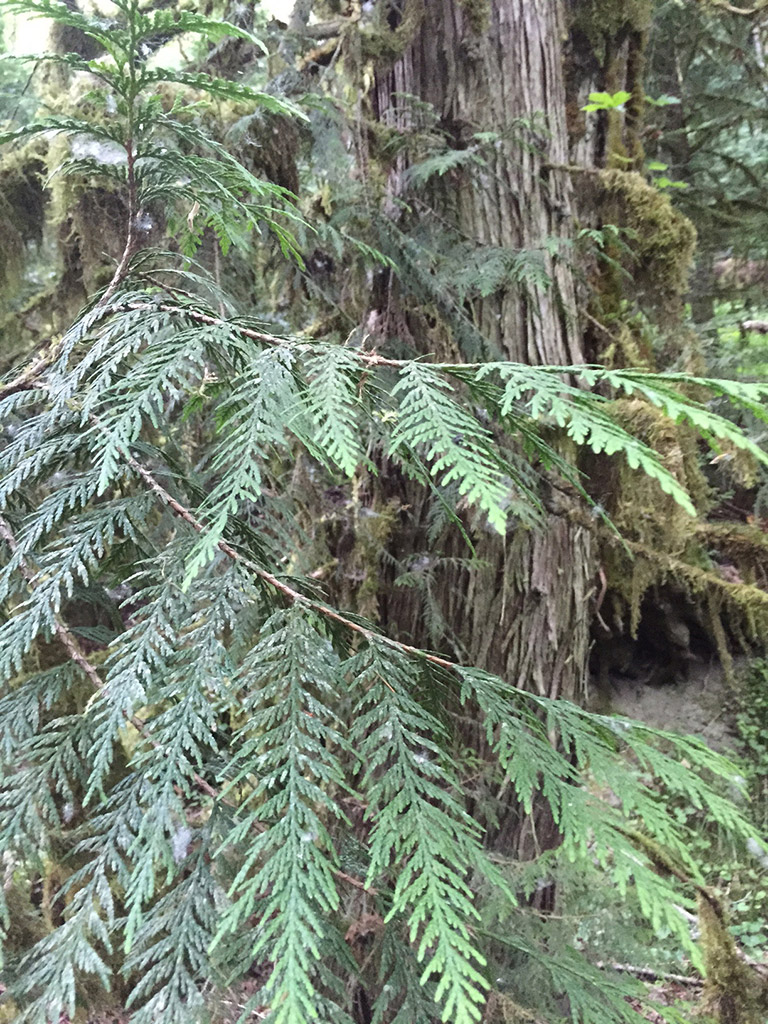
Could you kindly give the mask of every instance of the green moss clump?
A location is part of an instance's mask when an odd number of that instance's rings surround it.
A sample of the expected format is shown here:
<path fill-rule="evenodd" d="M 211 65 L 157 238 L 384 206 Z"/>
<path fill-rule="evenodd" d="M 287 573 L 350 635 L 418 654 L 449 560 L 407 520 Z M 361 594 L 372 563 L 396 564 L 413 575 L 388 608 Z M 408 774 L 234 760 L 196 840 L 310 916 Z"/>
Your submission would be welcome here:
<path fill-rule="evenodd" d="M 618 478 L 615 494 L 616 506 L 611 513 L 620 531 L 632 538 L 669 554 L 682 555 L 690 541 L 691 521 L 689 514 L 672 497 L 661 492 L 658 482 L 633 470 L 622 461 L 618 468 Z M 665 467 L 688 492 L 699 509 L 705 512 L 711 503 L 708 486 L 698 465 L 695 436 L 648 402 L 633 398 L 624 398 L 612 402 L 612 414 L 622 427 L 645 442 L 663 461 Z"/>
<path fill-rule="evenodd" d="M 375 503 L 372 507 L 361 504 L 357 495 L 354 506 L 355 516 L 355 546 L 352 553 L 353 575 L 361 580 L 356 597 L 356 604 L 358 612 L 374 622 L 380 619 L 379 594 L 381 576 L 380 565 L 382 552 L 386 546 L 393 532 L 400 506 L 398 499 L 392 499 L 386 504 Z"/>
<path fill-rule="evenodd" d="M 726 522 L 698 522 L 695 527 L 695 536 L 699 543 L 707 550 L 713 549 L 726 557 L 736 568 L 740 577 L 746 584 L 759 585 L 768 573 L 768 535 L 762 529 L 755 525 Z"/>
<path fill-rule="evenodd" d="M 733 666 L 730 647 L 732 641 L 746 648 L 754 644 L 764 644 L 768 631 L 768 595 L 756 583 L 761 555 L 759 538 L 765 537 L 757 528 L 697 524 L 673 498 L 661 492 L 657 482 L 630 469 L 625 463 L 614 463 L 602 471 L 602 491 L 606 496 L 606 509 L 625 541 L 620 544 L 610 537 L 601 558 L 611 590 L 611 613 L 615 624 L 627 625 L 630 636 L 637 638 L 643 598 L 652 587 L 672 585 L 676 593 L 682 592 L 700 611 L 702 621 L 708 622 L 711 636 L 729 681 L 733 681 Z M 627 430 L 650 446 L 689 494 L 701 514 L 711 506 L 711 493 L 698 461 L 696 436 L 690 429 L 677 424 L 650 403 L 631 397 L 612 402 L 612 416 Z M 713 546 L 731 557 L 739 572 L 735 579 L 723 575 L 707 553 Z M 765 543 L 763 561 L 768 555 L 768 542 Z"/>
<path fill-rule="evenodd" d="M 28 883 L 15 878 L 6 889 L 5 897 L 8 910 L 8 926 L 5 932 L 4 941 L 6 949 L 16 955 L 25 951 L 48 935 L 49 929 L 43 916 L 33 905 L 30 895 Z"/>
<path fill-rule="evenodd" d="M 573 25 L 586 36 L 598 56 L 603 52 L 607 40 L 615 38 L 623 31 L 644 32 L 650 28 L 652 12 L 652 0 L 584 0 L 577 7 Z"/>
<path fill-rule="evenodd" d="M 459 0 L 459 4 L 467 20 L 467 22 L 472 32 L 478 36 L 488 31 L 490 21 L 490 4 L 489 0 Z"/>
<path fill-rule="evenodd" d="M 696 247 L 696 231 L 691 221 L 674 209 L 668 196 L 652 185 L 639 173 L 610 169 L 600 172 L 600 181 L 605 193 L 605 200 L 602 206 L 605 221 L 621 225 L 631 233 L 629 241 L 634 259 L 633 265 L 628 268 L 639 286 L 662 301 L 680 297 L 687 291 L 689 271 Z"/>
<path fill-rule="evenodd" d="M 701 944 L 706 972 L 705 996 L 705 1011 L 715 1014 L 721 1024 L 764 1024 L 766 1007 L 768 1003 L 768 985 L 740 958 L 733 938 L 728 930 L 724 913 L 719 901 L 700 891 L 698 916 L 701 933 Z"/>
<path fill-rule="evenodd" d="M 8 296 L 21 280 L 25 261 L 26 245 L 32 243 L 39 246 L 42 241 L 45 216 L 45 200 L 42 181 L 45 168 L 38 152 L 29 146 L 5 155 L 3 159 L 3 168 L 0 174 L 0 218 L 3 230 L 0 236 L 0 293 Z"/>
<path fill-rule="evenodd" d="M 363 30 L 360 34 L 361 59 L 385 63 L 398 59 L 415 37 L 425 14 L 425 0 L 405 0 L 402 17 L 398 25 L 392 28 L 386 19 L 386 13 L 383 6 L 376 25 L 371 29 Z"/>

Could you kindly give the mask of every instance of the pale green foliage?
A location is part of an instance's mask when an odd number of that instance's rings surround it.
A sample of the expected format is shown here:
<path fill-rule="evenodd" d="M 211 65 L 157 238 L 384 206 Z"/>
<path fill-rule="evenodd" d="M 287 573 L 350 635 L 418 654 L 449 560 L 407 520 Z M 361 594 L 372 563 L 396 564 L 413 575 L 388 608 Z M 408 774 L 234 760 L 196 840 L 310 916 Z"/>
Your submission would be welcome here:
<path fill-rule="evenodd" d="M 479 916 L 468 881 L 476 871 L 490 871 L 477 825 L 461 806 L 458 780 L 438 742 L 447 738 L 442 724 L 414 700 L 420 684 L 418 668 L 385 647 L 373 648 L 349 662 L 348 669 L 362 695 L 353 713 L 352 741 L 366 770 L 361 783 L 368 793 L 368 814 L 375 823 L 371 831 L 369 885 L 393 864 L 400 868 L 386 921 L 402 916 L 408 924 L 410 941 L 416 943 L 416 960 L 425 964 L 419 981 L 422 985 L 435 975 L 439 976 L 434 997 L 443 1003 L 442 1019 L 467 1024 L 480 1019 L 488 982 L 480 970 L 487 963 L 471 938 L 471 925 Z"/>
<path fill-rule="evenodd" d="M 500 401 L 500 415 L 509 415 L 521 407 L 536 420 L 546 422 L 550 418 L 580 445 L 587 445 L 594 453 L 623 454 L 632 469 L 639 469 L 658 481 L 663 491 L 671 496 L 693 516 L 695 510 L 682 484 L 664 465 L 657 452 L 638 439 L 631 436 L 612 419 L 605 402 L 593 393 L 566 383 L 564 379 L 575 377 L 590 387 L 606 382 L 615 392 L 641 395 L 677 423 L 691 423 L 716 452 L 718 441 L 726 441 L 749 452 L 759 462 L 765 463 L 765 453 L 729 420 L 711 410 L 701 403 L 684 397 L 673 385 L 699 385 L 715 395 L 722 395 L 739 406 L 749 409 L 764 421 L 766 414 L 761 406 L 768 391 L 768 385 L 696 378 L 680 374 L 651 374 L 629 370 L 610 371 L 591 367 L 530 367 L 511 364 L 485 363 L 475 377 L 479 381 L 499 375 L 504 388 Z"/>
<path fill-rule="evenodd" d="M 103 83 L 106 103 L 113 103 L 121 117 L 110 119 L 49 117 L 0 134 L 0 143 L 58 134 L 73 137 L 72 153 L 57 170 L 62 174 L 97 174 L 117 183 L 135 181 L 136 193 L 129 205 L 134 235 L 148 230 L 151 210 L 160 202 L 178 215 L 180 203 L 186 202 L 187 221 L 177 217 L 182 251 L 193 253 L 207 225 L 215 232 L 224 253 L 242 238 L 244 230 L 267 223 L 277 235 L 284 252 L 299 256 L 291 233 L 276 218 L 290 209 L 290 197 L 286 190 L 254 176 L 219 143 L 192 123 L 180 101 L 168 111 L 155 93 L 158 83 L 165 82 L 188 87 L 215 97 L 249 102 L 285 116 L 306 117 L 294 104 L 240 84 L 206 75 L 150 67 L 141 56 L 159 35 L 165 38 L 192 33 L 211 39 L 233 35 L 256 42 L 250 34 L 226 22 L 217 21 L 189 12 L 141 10 L 138 0 L 116 0 L 115 6 L 126 24 L 88 16 L 55 0 L 35 0 L 31 3 L 4 0 L 7 9 L 47 17 L 81 31 L 101 45 L 110 59 L 85 60 L 75 55 L 42 54 L 20 60 L 49 61 L 92 75 Z M 85 139 L 93 153 L 79 158 Z M 190 149 L 199 151 L 192 159 Z"/>
<path fill-rule="evenodd" d="M 414 185 L 424 185 L 433 175 L 442 176 L 458 168 L 466 168 L 472 166 L 485 166 L 485 161 L 478 151 L 478 146 L 462 150 L 448 148 L 410 167 L 408 173 L 408 178 Z"/>
<path fill-rule="evenodd" d="M 228 773 L 232 775 L 229 787 L 245 785 L 251 790 L 241 804 L 240 820 L 225 840 L 226 845 L 246 844 L 248 851 L 231 886 L 232 903 L 222 918 L 217 940 L 245 924 L 258 900 L 262 900 L 262 925 L 252 948 L 252 956 L 266 956 L 274 965 L 265 989 L 277 1024 L 290 1024 L 319 1016 L 316 982 L 320 958 L 327 953 L 328 916 L 339 907 L 333 869 L 338 864 L 328 827 L 342 814 L 334 797 L 345 791 L 343 767 L 333 749 L 345 749 L 338 718 L 331 708 L 338 682 L 338 660 L 329 641 L 318 632 L 317 626 L 296 610 L 286 616 L 278 615 L 264 623 L 263 640 L 249 653 L 233 683 L 242 691 L 242 709 L 247 722 L 236 739 Z"/>
<path fill-rule="evenodd" d="M 308 386 L 306 392 L 306 411 L 313 428 L 315 450 L 350 477 L 366 460 L 361 444 L 362 433 L 358 415 L 361 395 L 355 385 L 360 375 L 354 355 L 342 348 L 334 348 L 307 361 Z"/>
<path fill-rule="evenodd" d="M 303 541 L 291 477 L 302 466 L 319 491 L 387 465 L 431 491 L 433 532 L 452 517 L 466 530 L 506 532 L 511 519 L 535 526 L 541 467 L 579 478 L 558 448 L 564 436 L 600 455 L 624 457 L 691 511 L 691 499 L 657 453 L 619 426 L 597 388 L 641 396 L 715 445 L 719 438 L 768 459 L 726 419 L 684 393 L 692 385 L 761 415 L 762 386 L 584 367 L 536 368 L 511 363 L 449 364 L 411 360 L 272 330 L 205 304 L 198 269 L 176 254 L 143 252 L 62 337 L 32 387 L 1 399 L 0 508 L 16 538 L 2 547 L 0 639 L 0 842 L 7 867 L 5 892 L 62 863 L 61 908 L 48 933 L 18 950 L 8 909 L 1 920 L 10 940 L 3 982 L 18 1007 L 18 1024 L 44 1024 L 70 1014 L 89 985 L 129 989 L 132 1021 L 189 1024 L 209 1020 L 212 989 L 240 984 L 254 966 L 262 979 L 252 1003 L 273 1024 L 348 1023 L 357 980 L 370 978 L 375 1024 L 475 1024 L 491 988 L 517 991 L 506 975 L 510 952 L 523 956 L 569 999 L 573 1021 L 592 1024 L 631 1019 L 622 982 L 590 966 L 577 952 L 548 951 L 542 926 L 534 942 L 519 936 L 519 874 L 486 849 L 483 829 L 468 811 L 469 776 L 481 774 L 501 800 L 508 790 L 526 811 L 539 799 L 548 804 L 563 841 L 535 866 L 543 871 L 556 859 L 601 873 L 621 892 L 632 892 L 653 926 L 672 933 L 691 958 L 697 954 L 677 905 L 689 895 L 660 873 L 631 837 L 640 826 L 697 878 L 683 833 L 664 809 L 659 789 L 683 794 L 738 838 L 750 835 L 745 821 L 703 778 L 732 779 L 733 766 L 696 743 L 533 696 L 491 676 L 399 644 L 318 596 L 318 579 L 292 578 Z M 214 39 L 233 28 L 184 12 L 142 12 L 135 3 L 117 3 L 126 23 L 108 29 L 61 4 L 21 0 L 13 8 L 53 16 L 101 41 L 113 62 L 63 62 L 96 75 L 122 98 L 114 125 L 60 118 L 4 135 L 6 142 L 54 130 L 122 146 L 126 161 L 100 167 L 112 187 L 130 189 L 129 154 L 135 162 L 137 202 L 166 202 L 182 253 L 200 243 L 205 222 L 224 252 L 254 226 L 267 225 L 289 254 L 295 246 L 277 214 L 299 217 L 283 189 L 252 176 L 176 102 L 141 97 L 160 82 L 260 104 L 281 115 L 296 115 L 292 105 L 248 86 L 145 67 L 135 48 L 158 33 L 198 33 Z M 492 251 L 473 263 L 478 278 L 455 281 L 458 296 L 489 294 L 503 284 L 546 286 L 535 256 Z M 364 898 L 374 937 L 367 959 L 355 957 L 351 937 Z M 396 271 L 401 262 L 334 227 L 364 258 Z M 463 712 L 485 733 L 473 750 L 460 749 L 456 721 Z M 74 159 L 67 171 L 95 170 Z"/>
<path fill-rule="evenodd" d="M 457 480 L 460 493 L 486 513 L 492 525 L 501 530 L 505 522 L 504 501 L 507 489 L 499 460 L 495 453 L 492 433 L 451 399 L 452 386 L 430 367 L 415 362 L 403 370 L 391 394 L 400 398 L 399 413 L 390 443 L 390 454 L 396 454 L 400 446 L 421 451 L 432 475 L 438 477 L 439 486 L 444 487 Z"/>
<path fill-rule="evenodd" d="M 623 109 L 625 104 L 631 99 L 631 93 L 624 91 L 619 91 L 612 94 L 605 92 L 591 92 L 589 95 L 589 103 L 580 109 L 589 112 L 602 111 L 616 109 Z"/>
<path fill-rule="evenodd" d="M 544 264 L 543 252 L 521 250 L 517 252 L 502 248 L 492 247 L 473 248 L 469 246 L 458 246 L 452 250 L 445 273 L 451 275 L 460 303 L 471 297 L 487 297 L 506 285 L 515 285 L 524 290 L 529 287 L 548 288 L 551 281 Z"/>

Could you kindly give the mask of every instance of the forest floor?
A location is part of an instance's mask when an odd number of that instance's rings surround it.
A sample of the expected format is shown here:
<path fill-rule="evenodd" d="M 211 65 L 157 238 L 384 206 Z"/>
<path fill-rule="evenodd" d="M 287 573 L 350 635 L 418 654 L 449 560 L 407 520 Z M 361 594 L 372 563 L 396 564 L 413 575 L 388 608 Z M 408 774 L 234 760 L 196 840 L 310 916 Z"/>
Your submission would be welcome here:
<path fill-rule="evenodd" d="M 672 684 L 654 685 L 626 676 L 611 679 L 610 712 L 640 721 L 652 727 L 696 736 L 717 752 L 732 750 L 737 742 L 733 716 L 730 710 L 735 704 L 728 679 L 719 663 L 692 662 L 686 678 Z M 738 676 L 742 666 L 737 658 L 734 665 L 734 673 Z"/>

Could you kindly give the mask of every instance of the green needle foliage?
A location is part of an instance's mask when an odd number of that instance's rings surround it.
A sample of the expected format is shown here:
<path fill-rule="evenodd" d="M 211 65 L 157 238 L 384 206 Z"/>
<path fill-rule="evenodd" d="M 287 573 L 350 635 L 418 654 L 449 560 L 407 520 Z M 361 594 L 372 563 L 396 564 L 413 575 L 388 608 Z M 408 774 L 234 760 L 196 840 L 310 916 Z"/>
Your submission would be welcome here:
<path fill-rule="evenodd" d="M 104 58 L 49 57 L 96 79 L 116 110 L 110 118 L 49 117 L 1 136 L 9 146 L 55 132 L 71 141 L 61 172 L 97 179 L 125 203 L 124 254 L 111 280 L 29 373 L 9 377 L 0 390 L 0 418 L 6 427 L 0 456 L 0 758 L 0 838 L 5 874 L 0 915 L 6 939 L 3 979 L 17 1024 L 47 1024 L 110 989 L 126 994 L 135 1024 L 193 1024 L 213 1019 L 217 996 L 256 976 L 248 1006 L 275 1024 L 350 1021 L 355 984 L 367 982 L 375 1024 L 475 1024 L 511 956 L 526 956 L 568 995 L 573 1020 L 599 1024 L 630 1018 L 624 983 L 591 967 L 576 951 L 549 952 L 545 936 L 519 933 L 520 903 L 528 888 L 516 867 L 493 856 L 468 805 L 467 779 L 479 762 L 499 792 L 513 792 L 525 811 L 546 803 L 563 839 L 541 871 L 561 860 L 586 871 L 600 870 L 622 892 L 632 891 L 653 927 L 672 934 L 696 963 L 698 954 L 678 905 L 691 898 L 678 879 L 700 880 L 680 826 L 664 811 L 662 792 L 682 793 L 735 836 L 750 838 L 750 827 L 717 790 L 717 780 L 733 780 L 734 767 L 698 743 L 542 699 L 488 675 L 381 636 L 375 626 L 334 606 L 294 569 L 302 535 L 289 477 L 302 460 L 333 481 L 388 464 L 433 491 L 450 514 L 501 534 L 517 519 L 534 522 L 540 505 L 538 474 L 548 468 L 582 482 L 562 453 L 564 437 L 605 457 L 624 458 L 692 512 L 692 499 L 658 453 L 614 420 L 607 393 L 640 396 L 712 444 L 737 444 L 765 464 L 767 455 L 693 394 L 718 396 L 761 416 L 766 386 L 590 367 L 535 367 L 506 363 L 454 365 L 392 359 L 358 348 L 278 334 L 207 303 L 190 256 L 212 230 L 223 256 L 253 231 L 273 233 L 286 258 L 301 260 L 289 226 L 301 223 L 291 193 L 252 174 L 196 122 L 184 90 L 249 103 L 285 118 L 305 117 L 292 102 L 223 79 L 147 66 L 143 51 L 158 35 L 251 36 L 235 26 L 186 12 L 145 10 L 134 0 L 116 0 L 120 20 L 107 25 L 51 0 L 13 0 L 5 7 L 79 29 L 102 46 Z M 36 874 L 46 879 L 41 913 L 20 939 L 14 907 Z M 363 898 L 377 938 L 366 960 L 356 956 L 347 933 Z M 164 217 L 177 253 L 153 252 L 143 243 L 144 219 Z M 639 828 L 681 868 L 665 877 L 636 835 Z M 455 723 L 463 713 L 480 725 L 475 750 L 461 747 Z M 97 143 L 96 157 L 77 157 L 82 137 Z M 161 284 L 170 259 L 178 288 Z"/>
<path fill-rule="evenodd" d="M 479 917 L 468 881 L 478 869 L 487 875 L 491 866 L 483 852 L 481 831 L 462 806 L 460 784 L 439 743 L 448 739 L 442 724 L 412 697 L 420 687 L 419 668 L 392 651 L 374 644 L 369 650 L 351 660 L 349 668 L 358 690 L 364 691 L 354 712 L 351 738 L 365 766 L 361 784 L 367 795 L 367 814 L 372 821 L 368 878 L 370 885 L 393 865 L 399 870 L 386 920 L 404 918 L 419 963 L 425 965 L 419 981 L 422 986 L 436 974 L 435 999 L 443 1003 L 443 1018 L 467 1023 L 479 1018 L 489 981 L 481 972 L 488 962 L 472 940 L 471 927 Z"/>

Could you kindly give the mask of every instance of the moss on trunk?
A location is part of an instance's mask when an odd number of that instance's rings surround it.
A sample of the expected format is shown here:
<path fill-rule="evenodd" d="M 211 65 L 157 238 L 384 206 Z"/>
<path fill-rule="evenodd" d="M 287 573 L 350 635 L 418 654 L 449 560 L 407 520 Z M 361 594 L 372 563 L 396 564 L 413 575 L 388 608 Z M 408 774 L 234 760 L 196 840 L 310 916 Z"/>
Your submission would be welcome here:
<path fill-rule="evenodd" d="M 609 222 L 622 226 L 630 232 L 628 244 L 632 252 L 633 264 L 631 268 L 634 284 L 658 301 L 665 303 L 679 298 L 687 291 L 688 277 L 696 246 L 696 231 L 691 221 L 673 207 L 668 196 L 650 183 L 639 173 L 608 169 L 601 173 L 600 180 L 604 191 L 603 214 Z"/>
<path fill-rule="evenodd" d="M 698 914 L 701 933 L 701 944 L 706 973 L 706 980 L 704 993 L 705 1011 L 716 1015 L 719 1024 L 764 1024 L 766 1011 L 768 1007 L 768 983 L 740 957 L 734 940 L 728 929 L 726 916 L 721 901 L 700 890 L 698 901 Z"/>
<path fill-rule="evenodd" d="M 580 0 L 574 6 L 572 18 L 572 26 L 582 32 L 599 55 L 605 56 L 605 48 L 610 44 L 610 40 L 615 40 L 630 32 L 645 32 L 650 28 L 653 4 L 651 0 Z"/>

